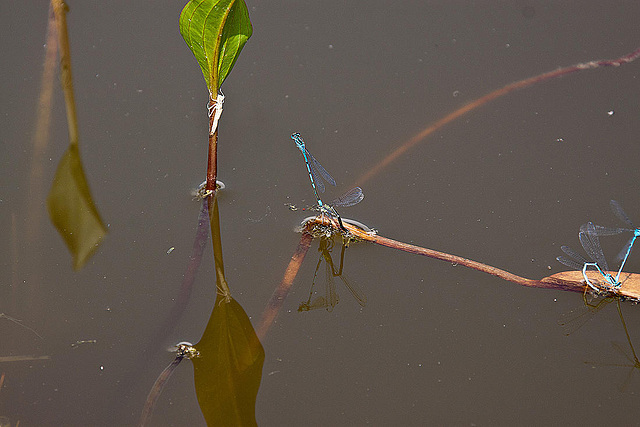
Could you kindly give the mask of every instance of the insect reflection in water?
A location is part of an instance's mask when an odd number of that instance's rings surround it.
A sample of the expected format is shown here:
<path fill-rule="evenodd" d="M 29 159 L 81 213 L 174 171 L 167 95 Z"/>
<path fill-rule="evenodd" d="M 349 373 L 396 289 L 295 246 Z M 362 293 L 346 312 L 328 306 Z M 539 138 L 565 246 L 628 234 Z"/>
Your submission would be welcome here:
<path fill-rule="evenodd" d="M 631 368 L 625 380 L 619 390 L 623 392 L 628 388 L 636 368 L 640 370 L 640 362 L 634 348 L 622 311 L 622 306 L 623 298 L 615 295 L 610 295 L 605 298 L 599 299 L 589 299 L 586 290 L 583 296 L 584 308 L 574 310 L 566 315 L 564 320 L 558 322 L 565 330 L 565 334 L 569 335 L 578 330 L 597 313 L 610 303 L 615 301 L 619 317 L 631 352 L 631 356 L 628 355 L 621 344 L 612 342 L 612 346 L 626 358 L 631 363 L 627 364 L 609 363 L 605 364 L 592 362 L 584 362 L 588 365 L 618 367 L 626 367 Z"/>
<path fill-rule="evenodd" d="M 615 296 L 609 296 L 605 298 L 592 297 L 588 292 L 588 287 L 583 294 L 583 305 L 561 316 L 563 317 L 557 322 L 564 330 L 565 335 L 570 335 L 578 330 L 586 323 L 590 320 L 601 310 L 610 303 L 617 299 Z"/>
<path fill-rule="evenodd" d="M 334 243 L 331 238 L 320 238 L 319 248 L 320 256 L 315 271 L 308 300 L 300 304 L 298 308 L 299 312 L 324 308 L 328 311 L 332 311 L 339 301 L 339 297 L 337 293 L 335 284 L 334 277 L 339 277 L 342 282 L 356 300 L 361 306 L 365 306 L 367 299 L 360 288 L 343 274 L 344 254 L 348 244 L 343 242 L 340 259 L 340 267 L 336 270 L 331 255 Z M 319 269 L 323 259 L 325 263 L 325 295 L 317 295 L 318 292 L 314 290 Z M 314 299 L 314 292 L 317 296 Z"/>

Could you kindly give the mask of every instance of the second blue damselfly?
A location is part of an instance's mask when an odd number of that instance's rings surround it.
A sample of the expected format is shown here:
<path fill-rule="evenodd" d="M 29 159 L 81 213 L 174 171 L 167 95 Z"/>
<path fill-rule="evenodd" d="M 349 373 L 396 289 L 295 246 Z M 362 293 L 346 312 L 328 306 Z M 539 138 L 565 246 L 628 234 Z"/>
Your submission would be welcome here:
<path fill-rule="evenodd" d="M 597 292 L 604 290 L 608 291 L 619 288 L 622 284 L 608 272 L 609 268 L 601 247 L 598 236 L 595 230 L 596 226 L 590 222 L 581 227 L 579 235 L 579 239 L 584 249 L 592 260 L 589 261 L 573 249 L 567 246 L 562 246 L 561 249 L 569 258 L 562 256 L 556 257 L 559 262 L 569 267 L 582 271 L 583 277 L 588 286 Z M 591 268 L 598 272 L 604 280 L 603 286 L 596 285 L 588 278 L 587 271 Z"/>
<path fill-rule="evenodd" d="M 624 223 L 626 224 L 631 228 L 618 228 L 595 225 L 586 230 L 588 224 L 581 227 L 581 231 L 585 231 L 598 236 L 603 236 L 619 234 L 625 232 L 630 232 L 634 235 L 629 239 L 616 258 L 617 261 L 622 261 L 616 276 L 616 281 L 618 281 L 621 273 L 634 245 L 635 241 L 640 235 L 640 228 L 636 228 L 633 223 L 617 201 L 611 199 L 610 204 L 612 212 Z"/>

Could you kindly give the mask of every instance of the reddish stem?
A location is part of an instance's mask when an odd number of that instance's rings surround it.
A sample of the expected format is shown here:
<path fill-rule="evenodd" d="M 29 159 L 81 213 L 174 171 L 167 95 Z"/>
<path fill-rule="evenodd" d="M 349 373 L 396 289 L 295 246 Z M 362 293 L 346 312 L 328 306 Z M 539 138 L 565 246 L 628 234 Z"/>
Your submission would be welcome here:
<path fill-rule="evenodd" d="M 458 256 L 393 240 L 376 234 L 368 233 L 348 223 L 343 224 L 351 235 L 358 239 L 414 254 L 425 256 L 480 271 L 523 286 L 567 291 L 584 292 L 585 284 L 581 279 L 581 275 L 574 275 L 572 271 L 569 277 L 556 277 L 556 275 L 539 280 L 525 278 L 492 266 Z M 305 229 L 308 233 L 312 233 L 313 228 L 319 225 L 324 231 L 328 227 L 332 227 L 336 233 L 341 233 L 334 220 L 326 216 L 322 217 L 319 216 L 305 224 Z"/>
<path fill-rule="evenodd" d="M 209 146 L 207 170 L 206 190 L 216 191 L 217 167 L 217 155 L 218 133 L 217 127 L 214 132 L 209 131 Z M 213 126 L 215 114 L 209 113 L 209 130 L 211 130 Z M 208 110 L 209 112 L 213 111 L 211 106 L 215 105 L 215 99 L 211 98 L 214 95 L 210 95 L 209 102 L 209 106 Z"/>

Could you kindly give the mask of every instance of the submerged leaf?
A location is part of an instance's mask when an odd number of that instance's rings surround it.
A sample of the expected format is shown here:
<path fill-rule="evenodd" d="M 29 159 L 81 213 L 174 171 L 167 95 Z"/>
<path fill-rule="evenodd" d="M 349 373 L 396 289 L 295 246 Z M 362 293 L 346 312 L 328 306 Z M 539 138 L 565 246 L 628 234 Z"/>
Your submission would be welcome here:
<path fill-rule="evenodd" d="M 215 93 L 222 84 L 235 63 L 243 47 L 252 33 L 252 28 L 244 0 L 192 0 L 184 6 L 180 16 L 179 25 L 181 34 L 196 58 L 201 68 L 210 93 Z"/>
<path fill-rule="evenodd" d="M 202 339 L 195 346 L 199 353 L 199 357 L 193 358 L 195 386 L 199 405 L 208 425 L 256 425 L 255 414 L 255 404 L 258 391 L 260 385 L 265 354 L 248 317 L 241 306 L 233 298 L 225 299 L 224 297 L 217 300 Z"/>
<path fill-rule="evenodd" d="M 47 201 L 47 206 L 51 220 L 64 240 L 73 257 L 73 267 L 77 270 L 83 266 L 97 248 L 107 231 L 93 202 L 82 166 L 77 144 L 71 144 L 59 164 Z"/>

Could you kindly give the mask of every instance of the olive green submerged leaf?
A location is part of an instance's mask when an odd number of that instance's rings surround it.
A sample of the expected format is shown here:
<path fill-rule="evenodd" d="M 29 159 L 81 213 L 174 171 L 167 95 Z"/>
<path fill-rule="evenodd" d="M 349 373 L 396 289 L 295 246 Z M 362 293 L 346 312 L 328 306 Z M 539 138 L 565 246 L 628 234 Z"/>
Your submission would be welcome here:
<path fill-rule="evenodd" d="M 76 271 L 81 268 L 96 250 L 100 242 L 106 235 L 107 231 L 93 202 L 82 166 L 77 144 L 71 144 L 59 164 L 47 201 L 47 205 L 50 217 L 57 230 L 63 238 L 73 258 L 73 266 Z"/>
<path fill-rule="evenodd" d="M 256 425 L 255 414 L 255 404 L 258 391 L 260 385 L 265 354 L 248 317 L 241 306 L 232 298 L 221 297 L 216 300 L 214 308 L 202 338 L 195 346 L 200 356 L 193 359 L 195 384 L 198 401 L 202 412 L 208 425 Z"/>
<path fill-rule="evenodd" d="M 181 34 L 196 58 L 201 68 L 210 93 L 215 93 L 222 84 L 235 63 L 243 47 L 252 33 L 252 27 L 250 22 L 247 8 L 244 0 L 190 0 L 180 14 L 179 25 Z"/>

